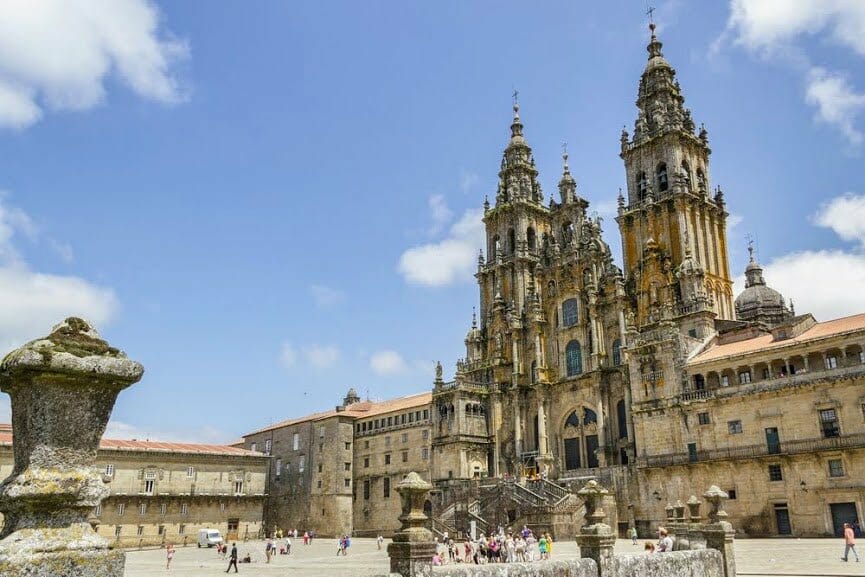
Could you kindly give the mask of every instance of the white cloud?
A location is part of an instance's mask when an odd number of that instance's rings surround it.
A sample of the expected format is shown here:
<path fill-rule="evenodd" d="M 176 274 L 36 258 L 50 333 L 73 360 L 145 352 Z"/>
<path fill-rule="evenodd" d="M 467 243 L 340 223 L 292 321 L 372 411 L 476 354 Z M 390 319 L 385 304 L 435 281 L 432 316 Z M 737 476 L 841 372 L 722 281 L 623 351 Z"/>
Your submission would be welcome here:
<path fill-rule="evenodd" d="M 480 179 L 476 173 L 468 171 L 462 170 L 460 176 L 459 183 L 459 187 L 461 191 L 465 194 L 471 192 L 478 183 Z"/>
<path fill-rule="evenodd" d="M 394 375 L 404 373 L 408 367 L 401 355 L 395 351 L 391 350 L 383 350 L 373 354 L 370 359 L 370 367 L 376 374 L 384 376 Z"/>
<path fill-rule="evenodd" d="M 297 352 L 290 342 L 283 342 L 280 349 L 279 360 L 282 365 L 287 368 L 294 366 L 297 359 Z"/>
<path fill-rule="evenodd" d="M 743 222 L 743 218 L 740 214 L 732 213 L 727 218 L 727 227 L 728 231 L 733 229 Z"/>
<path fill-rule="evenodd" d="M 822 206 L 812 218 L 815 224 L 832 230 L 844 240 L 858 243 L 854 250 L 826 250 L 797 252 L 781 256 L 764 265 L 764 274 L 767 284 L 795 302 L 797 313 L 812 313 L 817 319 L 822 321 L 865 312 L 860 288 L 865 286 L 865 208 L 865 196 L 848 193 L 835 198 Z M 744 288 L 744 277 L 740 276 L 735 282 L 737 294 Z"/>
<path fill-rule="evenodd" d="M 797 314 L 812 313 L 819 321 L 823 321 L 865 312 L 859 287 L 865 286 L 865 255 L 839 250 L 797 252 L 779 257 L 764 266 L 764 276 L 768 285 L 782 293 L 788 299 L 794 300 Z M 737 278 L 735 287 L 740 290 L 744 285 L 744 278 Z"/>
<path fill-rule="evenodd" d="M 865 2 L 859 0 L 757 0 L 731 0 L 731 14 L 728 26 L 738 33 L 737 41 L 750 49 L 770 52 L 789 44 L 799 36 L 827 32 L 833 40 L 852 49 L 861 55 L 865 55 Z"/>
<path fill-rule="evenodd" d="M 857 117 L 865 108 L 865 94 L 857 93 L 850 85 L 847 79 L 843 75 L 832 73 L 822 68 L 813 67 L 808 76 L 806 92 L 806 101 L 817 108 L 815 115 L 816 120 L 838 127 L 847 137 L 851 144 L 857 145 L 862 143 L 863 137 L 862 133 L 855 128 L 854 124 Z"/>
<path fill-rule="evenodd" d="M 23 261 L 14 243 L 16 233 L 35 239 L 38 233 L 29 216 L 21 210 L 9 205 L 4 196 L 0 194 L 0 350 L 7 351 L 31 339 L 47 334 L 51 327 L 64 318 L 73 315 L 85 318 L 100 328 L 111 321 L 119 308 L 118 300 L 111 289 L 94 285 L 78 277 L 42 273 L 34 271 Z"/>
<path fill-rule="evenodd" d="M 856 92 L 844 74 L 811 65 L 804 49 L 795 42 L 803 36 L 827 36 L 837 44 L 865 57 L 865 2 L 860 0 L 758 0 L 731 0 L 731 12 L 726 31 L 713 45 L 710 51 L 715 52 L 728 36 L 734 36 L 737 43 L 761 55 L 785 55 L 797 67 L 806 71 L 805 101 L 816 108 L 815 120 L 832 125 L 841 130 L 852 145 L 860 145 L 863 140 L 862 134 L 855 126 L 856 119 L 865 107 L 865 94 Z"/>
<path fill-rule="evenodd" d="M 428 201 L 429 205 L 432 222 L 429 232 L 430 235 L 436 235 L 441 232 L 453 216 L 452 212 L 449 208 L 443 195 L 439 194 L 435 194 L 430 196 Z"/>
<path fill-rule="evenodd" d="M 482 220 L 483 213 L 482 209 L 471 209 L 466 211 L 458 221 L 451 226 L 446 237 L 440 241 L 410 248 L 401 255 L 397 269 L 408 283 L 428 286 L 443 286 L 470 280 L 476 267 L 478 251 L 484 244 L 484 228 Z"/>
<path fill-rule="evenodd" d="M 309 286 L 309 291 L 315 303 L 318 308 L 328 308 L 342 303 L 345 299 L 345 294 L 343 291 L 323 285 L 314 284 Z"/>
<path fill-rule="evenodd" d="M 320 345 L 314 344 L 303 348 L 303 354 L 307 362 L 308 362 L 316 368 L 323 369 L 333 366 L 339 360 L 340 354 L 338 347 L 327 345 Z"/>
<path fill-rule="evenodd" d="M 174 103 L 184 100 L 184 95 L 171 69 L 174 62 L 188 56 L 188 45 L 160 30 L 160 14 L 155 4 L 149 0 L 74 1 L 70 0 L 4 0 L 0 5 L 0 125 L 16 128 L 29 126 L 41 118 L 46 110 L 85 110 L 100 104 L 105 98 L 105 82 L 109 74 L 114 73 L 139 96 L 164 103 Z"/>
<path fill-rule="evenodd" d="M 850 192 L 824 203 L 814 218 L 814 222 L 823 227 L 831 229 L 843 239 L 847 241 L 858 241 L 861 247 L 865 248 L 865 195 L 857 195 Z"/>

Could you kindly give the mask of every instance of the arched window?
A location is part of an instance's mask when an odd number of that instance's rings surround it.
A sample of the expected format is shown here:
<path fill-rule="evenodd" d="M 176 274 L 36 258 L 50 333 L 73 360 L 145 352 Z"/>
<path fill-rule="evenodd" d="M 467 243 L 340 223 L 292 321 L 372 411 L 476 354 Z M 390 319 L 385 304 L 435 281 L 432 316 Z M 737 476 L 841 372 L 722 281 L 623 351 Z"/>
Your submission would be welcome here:
<path fill-rule="evenodd" d="M 625 439 L 628 437 L 626 417 L 626 413 L 625 404 L 624 400 L 619 400 L 616 406 L 618 426 L 619 438 L 621 439 Z"/>
<path fill-rule="evenodd" d="M 536 248 L 536 234 L 533 228 L 529 227 L 527 230 L 527 243 L 529 251 L 534 251 Z"/>
<path fill-rule="evenodd" d="M 597 416 L 594 410 L 588 408 L 584 408 L 584 416 L 583 420 L 584 424 L 588 424 L 597 423 Z"/>
<path fill-rule="evenodd" d="M 656 172 L 657 174 L 658 188 L 659 192 L 662 191 L 666 191 L 668 188 L 668 180 L 667 167 L 665 163 L 662 163 L 658 165 Z"/>
<path fill-rule="evenodd" d="M 582 373 L 582 367 L 581 346 L 579 342 L 575 340 L 568 342 L 566 349 L 566 362 L 567 376 L 574 376 Z"/>
<path fill-rule="evenodd" d="M 563 325 L 566 327 L 570 327 L 578 323 L 578 303 L 577 299 L 567 299 L 562 304 L 562 313 Z"/>
<path fill-rule="evenodd" d="M 698 168 L 696 172 L 698 190 L 702 191 L 706 191 L 706 181 L 705 176 L 702 169 Z"/>
<path fill-rule="evenodd" d="M 687 161 L 682 161 L 682 169 L 684 176 L 685 184 L 687 189 L 691 191 L 691 172 L 689 164 Z"/>
<path fill-rule="evenodd" d="M 640 201 L 644 200 L 647 192 L 648 184 L 647 178 L 645 172 L 641 172 L 638 176 L 637 181 L 638 197 Z"/>
<path fill-rule="evenodd" d="M 621 340 L 617 339 L 613 341 L 612 348 L 612 360 L 613 366 L 621 366 Z"/>
<path fill-rule="evenodd" d="M 579 426 L 579 418 L 575 410 L 567 417 L 565 424 L 566 427 L 575 427 Z"/>
<path fill-rule="evenodd" d="M 509 229 L 508 234 L 508 248 L 509 254 L 514 254 L 516 250 L 515 233 L 513 229 Z"/>
<path fill-rule="evenodd" d="M 489 248 L 489 261 L 495 261 L 499 252 L 500 248 L 500 239 L 499 235 L 495 235 L 492 239 L 491 244 Z"/>

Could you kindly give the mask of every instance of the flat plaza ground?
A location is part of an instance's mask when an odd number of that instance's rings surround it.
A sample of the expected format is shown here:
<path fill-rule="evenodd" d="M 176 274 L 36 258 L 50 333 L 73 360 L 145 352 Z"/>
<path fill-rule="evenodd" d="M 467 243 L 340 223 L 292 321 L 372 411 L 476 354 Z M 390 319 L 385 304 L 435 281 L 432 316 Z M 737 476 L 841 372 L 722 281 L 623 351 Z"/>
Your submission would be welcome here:
<path fill-rule="evenodd" d="M 239 564 L 239 574 L 259 576 L 291 576 L 316 577 L 387 575 L 389 567 L 386 545 L 379 552 L 374 539 L 353 539 L 347 557 L 336 557 L 337 542 L 333 539 L 319 538 L 312 545 L 304 546 L 296 540 L 290 556 L 274 556 L 270 565 L 265 563 L 263 540 L 237 544 L 241 558 L 250 552 L 254 562 L 250 564 Z M 745 539 L 735 541 L 738 575 L 770 575 L 779 577 L 804 576 L 865 576 L 865 560 L 858 564 L 851 559 L 847 564 L 840 560 L 843 549 L 841 539 Z M 148 577 L 168 573 L 180 577 L 200 577 L 223 574 L 229 562 L 220 558 L 214 549 L 201 549 L 192 546 L 178 549 L 169 572 L 165 568 L 165 550 L 130 551 L 127 555 L 125 577 Z M 580 556 L 575 542 L 555 542 L 553 553 L 555 558 L 572 558 Z M 642 540 L 637 548 L 628 540 L 619 540 L 615 552 L 623 554 L 642 554 Z"/>

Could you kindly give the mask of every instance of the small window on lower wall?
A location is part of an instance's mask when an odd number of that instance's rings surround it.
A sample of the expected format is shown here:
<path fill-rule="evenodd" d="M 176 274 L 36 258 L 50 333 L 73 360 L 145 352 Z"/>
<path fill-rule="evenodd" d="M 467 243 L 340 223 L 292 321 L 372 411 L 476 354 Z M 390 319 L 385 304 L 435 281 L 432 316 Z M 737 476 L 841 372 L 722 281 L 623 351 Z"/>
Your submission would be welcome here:
<path fill-rule="evenodd" d="M 743 431 L 742 424 L 741 420 L 735 420 L 731 421 L 728 421 L 728 432 L 731 434 L 741 434 Z"/>
<path fill-rule="evenodd" d="M 728 495 L 729 500 L 736 500 L 737 496 L 736 489 L 728 489 L 725 491 Z"/>
<path fill-rule="evenodd" d="M 781 466 L 777 464 L 769 465 L 768 467 L 769 481 L 783 481 L 783 476 Z"/>
<path fill-rule="evenodd" d="M 710 424 L 710 416 L 708 412 L 702 412 L 698 413 L 698 421 L 700 425 L 706 425 Z"/>
<path fill-rule="evenodd" d="M 845 476 L 843 462 L 841 459 L 829 459 L 828 462 L 829 477 L 836 478 Z"/>

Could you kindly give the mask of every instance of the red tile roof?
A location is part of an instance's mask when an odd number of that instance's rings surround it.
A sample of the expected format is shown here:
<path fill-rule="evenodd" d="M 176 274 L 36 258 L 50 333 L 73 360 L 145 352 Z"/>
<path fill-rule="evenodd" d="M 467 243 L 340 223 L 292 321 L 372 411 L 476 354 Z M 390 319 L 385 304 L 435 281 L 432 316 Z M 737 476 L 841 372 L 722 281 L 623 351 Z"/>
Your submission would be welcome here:
<path fill-rule="evenodd" d="M 809 342 L 860 331 L 865 331 L 865 313 L 818 323 L 797 336 L 782 340 L 774 341 L 772 334 L 764 334 L 753 338 L 721 345 L 711 346 L 703 352 L 688 361 L 688 365 L 696 365 L 724 358 L 760 353 L 771 350 L 800 345 Z"/>
<path fill-rule="evenodd" d="M 230 446 L 222 445 L 198 444 L 154 441 L 104 439 L 100 441 L 99 449 L 103 451 L 131 451 L 213 455 L 234 456 L 253 456 L 264 457 L 264 454 Z M 13 437 L 11 430 L 11 425 L 5 424 L 0 424 L 0 445 L 12 446 Z"/>
<path fill-rule="evenodd" d="M 431 403 L 432 397 L 431 391 L 403 397 L 381 401 L 362 401 L 349 405 L 343 410 L 331 410 L 312 414 L 279 422 L 247 434 L 245 437 L 301 423 L 317 421 L 336 416 L 345 416 L 357 419 L 375 416 L 388 413 L 427 406 Z"/>

